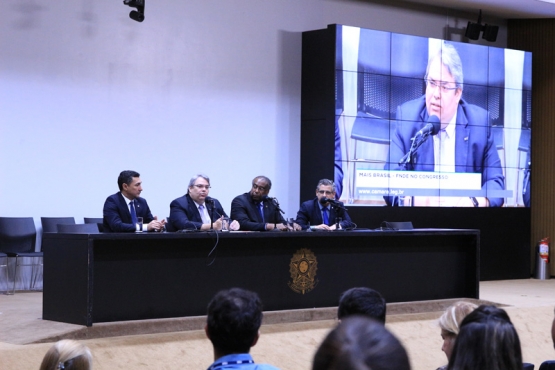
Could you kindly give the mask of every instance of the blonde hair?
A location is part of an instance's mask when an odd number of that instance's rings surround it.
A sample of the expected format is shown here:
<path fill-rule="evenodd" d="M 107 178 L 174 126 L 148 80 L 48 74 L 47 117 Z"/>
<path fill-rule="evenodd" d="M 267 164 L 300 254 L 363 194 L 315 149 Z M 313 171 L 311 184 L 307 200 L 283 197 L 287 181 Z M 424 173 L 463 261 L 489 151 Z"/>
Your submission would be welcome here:
<path fill-rule="evenodd" d="M 92 355 L 89 348 L 80 343 L 73 340 L 60 340 L 53 345 L 47 352 L 44 357 L 39 370 L 56 370 L 60 369 L 69 370 L 92 370 Z"/>
<path fill-rule="evenodd" d="M 439 319 L 438 323 L 441 329 L 446 331 L 454 335 L 458 335 L 460 328 L 460 324 L 465 317 L 471 312 L 478 307 L 477 305 L 469 302 L 463 301 L 459 301 L 448 307 Z"/>

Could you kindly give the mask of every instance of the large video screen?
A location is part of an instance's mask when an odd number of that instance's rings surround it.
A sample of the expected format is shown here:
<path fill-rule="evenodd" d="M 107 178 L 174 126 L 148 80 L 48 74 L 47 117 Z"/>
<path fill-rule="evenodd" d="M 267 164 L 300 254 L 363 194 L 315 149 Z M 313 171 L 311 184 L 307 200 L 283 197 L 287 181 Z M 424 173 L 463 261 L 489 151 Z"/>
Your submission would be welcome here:
<path fill-rule="evenodd" d="M 482 46 L 338 25 L 336 29 L 336 76 L 335 80 L 336 112 L 336 131 L 335 180 L 341 190 L 340 199 L 348 205 L 373 206 L 492 207 L 530 207 L 531 85 L 531 52 Z"/>

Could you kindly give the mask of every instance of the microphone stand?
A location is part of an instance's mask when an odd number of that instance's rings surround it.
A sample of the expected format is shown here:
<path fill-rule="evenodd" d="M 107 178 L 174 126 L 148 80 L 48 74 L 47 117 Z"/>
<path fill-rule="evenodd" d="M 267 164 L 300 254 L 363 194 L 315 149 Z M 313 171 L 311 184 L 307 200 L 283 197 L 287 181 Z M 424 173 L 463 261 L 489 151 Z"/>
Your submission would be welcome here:
<path fill-rule="evenodd" d="M 276 198 L 274 198 L 273 197 L 272 202 L 275 207 L 275 212 L 274 219 L 275 217 L 274 224 L 274 230 L 278 229 L 277 228 L 277 220 L 279 219 L 280 213 L 284 214 L 284 212 L 280 207 L 278 202 Z"/>
<path fill-rule="evenodd" d="M 214 203 L 210 200 L 211 201 L 206 201 L 205 199 L 205 203 L 209 205 L 209 209 L 210 225 L 210 230 L 213 230 L 213 219 Z"/>
<path fill-rule="evenodd" d="M 398 163 L 401 169 L 407 171 L 413 171 L 414 169 L 413 157 L 417 150 L 427 139 L 430 135 L 429 131 L 420 135 L 416 135 L 411 139 L 412 143 L 410 148 L 408 152 L 404 155 Z M 394 196 L 393 199 L 392 205 L 399 204 L 399 196 Z"/>
<path fill-rule="evenodd" d="M 335 219 L 336 228 L 335 231 L 343 231 L 345 230 L 340 228 L 340 223 L 343 218 L 339 216 L 344 214 L 346 210 L 339 202 L 335 201 L 334 202 L 330 202 L 330 206 L 334 209 L 337 215 Z"/>

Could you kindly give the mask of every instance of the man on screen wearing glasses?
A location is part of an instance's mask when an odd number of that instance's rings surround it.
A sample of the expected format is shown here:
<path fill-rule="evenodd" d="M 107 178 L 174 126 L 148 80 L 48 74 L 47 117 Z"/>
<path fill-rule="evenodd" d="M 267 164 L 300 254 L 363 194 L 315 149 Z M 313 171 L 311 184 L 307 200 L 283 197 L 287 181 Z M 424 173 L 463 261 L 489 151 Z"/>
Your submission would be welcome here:
<path fill-rule="evenodd" d="M 316 190 L 316 198 L 302 203 L 300 209 L 297 214 L 296 222 L 305 230 L 309 228 L 313 230 L 336 230 L 338 223 L 340 229 L 352 228 L 355 226 L 352 222 L 342 202 L 335 201 L 336 188 L 334 182 L 328 179 L 323 179 L 318 182 Z"/>
<path fill-rule="evenodd" d="M 407 102 L 398 107 L 396 116 L 397 128 L 392 135 L 390 158 L 391 169 L 404 169 L 418 171 L 428 171 L 452 173 L 457 172 L 465 172 L 482 173 L 482 190 L 504 190 L 504 178 L 501 164 L 493 138 L 488 111 L 475 105 L 469 104 L 462 98 L 463 90 L 463 72 L 460 56 L 453 45 L 443 42 L 441 50 L 429 59 L 425 77 L 426 87 L 425 95 L 420 98 Z M 461 206 L 498 207 L 503 205 L 503 198 L 471 197 L 414 197 L 414 206 Z M 406 167 L 396 165 L 411 148 L 412 138 L 429 122 L 438 119 L 442 123 L 439 132 L 428 138 L 413 155 L 412 160 Z"/>

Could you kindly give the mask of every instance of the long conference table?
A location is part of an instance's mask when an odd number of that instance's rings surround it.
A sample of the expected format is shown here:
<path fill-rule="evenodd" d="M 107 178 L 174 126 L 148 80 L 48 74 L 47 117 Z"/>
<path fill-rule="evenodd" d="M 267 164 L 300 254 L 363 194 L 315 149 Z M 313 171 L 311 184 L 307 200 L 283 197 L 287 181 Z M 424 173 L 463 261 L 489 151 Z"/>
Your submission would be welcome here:
<path fill-rule="evenodd" d="M 479 298 L 479 264 L 480 230 L 416 229 L 397 231 L 365 230 L 326 232 L 237 232 L 155 233 L 45 234 L 43 241 L 44 260 L 43 319 L 89 326 L 93 323 L 205 315 L 208 302 L 218 290 L 234 287 L 241 287 L 258 292 L 266 311 L 315 308 L 337 306 L 340 293 L 354 286 L 366 286 L 380 291 L 388 303 L 457 298 Z"/>

